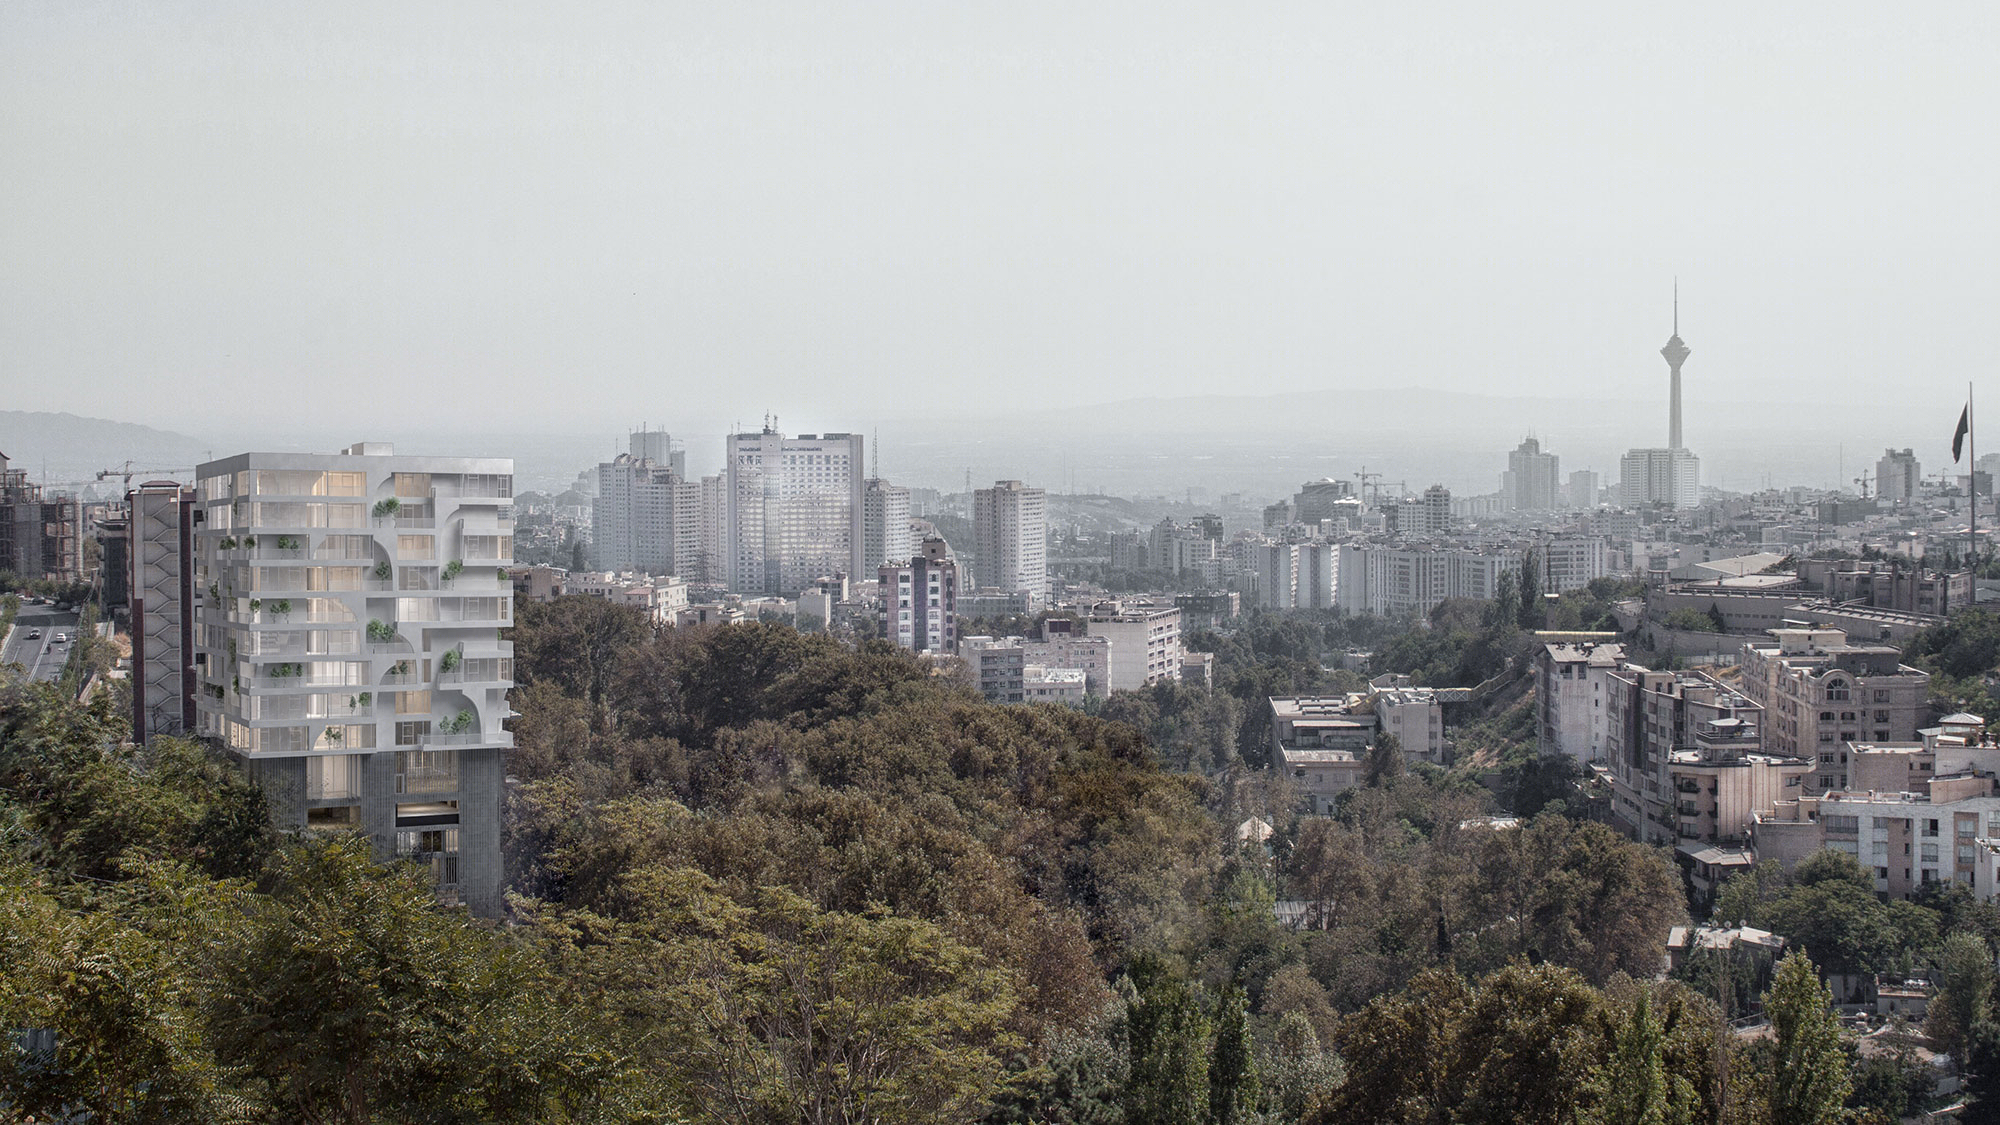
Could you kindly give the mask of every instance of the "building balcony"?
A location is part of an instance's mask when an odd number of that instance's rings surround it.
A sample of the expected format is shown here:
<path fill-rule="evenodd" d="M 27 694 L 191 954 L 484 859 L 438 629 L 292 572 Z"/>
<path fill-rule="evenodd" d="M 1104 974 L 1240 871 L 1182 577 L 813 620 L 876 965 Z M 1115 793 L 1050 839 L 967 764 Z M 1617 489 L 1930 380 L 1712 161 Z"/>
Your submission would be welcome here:
<path fill-rule="evenodd" d="M 497 732 L 468 732 L 452 734 L 430 733 L 422 736 L 422 743 L 426 746 L 490 746 L 511 748 L 514 744 L 514 736 L 512 732 L 501 731 Z"/>

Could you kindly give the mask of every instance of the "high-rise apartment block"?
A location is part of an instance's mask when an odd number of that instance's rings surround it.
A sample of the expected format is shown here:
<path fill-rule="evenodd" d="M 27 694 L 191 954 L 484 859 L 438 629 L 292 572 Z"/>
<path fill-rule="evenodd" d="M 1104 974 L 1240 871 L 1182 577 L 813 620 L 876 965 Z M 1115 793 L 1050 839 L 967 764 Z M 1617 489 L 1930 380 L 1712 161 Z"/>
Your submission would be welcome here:
<path fill-rule="evenodd" d="M 1915 499 L 1921 479 L 1921 465 L 1910 448 L 1899 450 L 1886 448 L 1883 456 L 1878 462 L 1876 472 L 1876 499 L 1897 504 L 1906 504 Z"/>
<path fill-rule="evenodd" d="M 1601 485 L 1599 474 L 1593 471 L 1584 470 L 1569 473 L 1566 489 L 1566 501 L 1569 507 L 1582 510 L 1590 510 L 1597 506 Z"/>
<path fill-rule="evenodd" d="M 1509 507 L 1524 511 L 1547 511 L 1557 507 L 1560 488 L 1559 456 L 1541 451 L 1539 439 L 1528 437 L 1509 456 L 1506 496 Z"/>
<path fill-rule="evenodd" d="M 1692 508 L 1699 504 L 1700 463 L 1697 456 L 1686 449 L 1631 449 L 1621 458 L 1620 501 L 1624 507 L 1638 508 L 1656 505 L 1675 508 Z"/>
<path fill-rule="evenodd" d="M 513 623 L 511 585 L 503 576 L 513 553 L 512 462 L 506 459 L 397 456 L 387 444 L 363 443 L 337 455 L 247 453 L 197 468 L 195 537 L 197 726 L 236 756 L 272 797 L 278 822 L 305 828 L 364 831 L 380 854 L 425 862 L 442 893 L 487 914 L 498 913 L 502 880 L 500 825 L 514 651 L 500 634 Z"/>
<path fill-rule="evenodd" d="M 877 570 L 884 607 L 886 636 L 910 651 L 949 654 L 956 652 L 958 642 L 956 618 L 959 577 L 959 566 L 943 538 L 926 539 L 917 553 L 901 564 L 886 564 Z"/>
<path fill-rule="evenodd" d="M 66 497 L 44 497 L 42 486 L 29 482 L 26 470 L 8 468 L 8 458 L 0 453 L 0 569 L 9 570 L 21 579 L 48 579 L 71 582 L 82 579 L 82 541 L 79 531 L 79 512 L 76 500 Z"/>
<path fill-rule="evenodd" d="M 674 575 L 685 578 L 706 579 L 702 532 L 703 516 L 701 485 L 684 477 L 684 454 L 672 451 L 667 433 L 648 431 L 630 435 L 630 451 L 597 466 L 598 494 L 592 505 L 593 548 L 597 567 L 602 571 Z"/>
<path fill-rule="evenodd" d="M 838 573 L 853 576 L 864 572 L 863 437 L 858 434 L 801 435 L 789 438 L 768 428 L 762 432 L 731 435 L 726 440 L 727 517 L 724 541 L 729 588 L 740 594 L 788 596 L 810 587 L 816 579 Z"/>
<path fill-rule="evenodd" d="M 911 499 L 909 490 L 879 478 L 868 478 L 863 485 L 863 573 L 874 573 L 882 566 L 911 558 L 915 548 L 911 524 Z"/>
<path fill-rule="evenodd" d="M 1339 549 L 1337 544 L 1323 540 L 1293 543 L 1259 543 L 1253 548 L 1258 604 L 1270 609 L 1334 609 L 1338 581 Z"/>
<path fill-rule="evenodd" d="M 126 589 L 131 621 L 133 738 L 143 744 L 155 736 L 183 734 L 195 730 L 196 597 L 194 551 L 195 491 L 173 481 L 148 482 L 127 492 Z"/>
<path fill-rule="evenodd" d="M 978 587 L 1009 591 L 1027 591 L 1038 605 L 1048 593 L 1046 558 L 1046 496 L 1043 489 L 1026 487 L 1021 481 L 998 481 L 994 487 L 974 491 L 975 576 Z"/>

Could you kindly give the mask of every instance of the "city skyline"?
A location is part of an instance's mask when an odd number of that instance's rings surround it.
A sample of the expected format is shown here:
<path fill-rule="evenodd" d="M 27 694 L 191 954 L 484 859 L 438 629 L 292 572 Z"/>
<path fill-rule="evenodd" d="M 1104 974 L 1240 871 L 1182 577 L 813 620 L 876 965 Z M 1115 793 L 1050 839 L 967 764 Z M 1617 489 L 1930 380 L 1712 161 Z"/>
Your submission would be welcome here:
<path fill-rule="evenodd" d="M 1052 5 L 1041 20 L 968 11 L 961 20 L 783 6 L 780 16 L 609 3 L 559 25 L 446 2 L 397 39 L 386 10 L 234 15 L 208 6 L 12 7 L 0 15 L 0 100 L 34 110 L 0 118 L 18 173 L 0 188 L 0 351 L 14 406 L 77 412 L 183 380 L 195 394 L 147 396 L 152 417 L 172 429 L 236 431 L 256 426 L 272 386 L 336 380 L 350 392 L 312 420 L 358 433 L 387 406 L 453 427 L 595 429 L 647 387 L 666 404 L 722 386 L 792 417 L 831 417 L 921 380 L 928 400 L 981 401 L 990 388 L 1049 405 L 1404 385 L 1454 392 L 1589 384 L 1651 399 L 1657 371 L 1633 342 L 1655 337 L 1664 279 L 1680 275 L 1699 296 L 1704 388 L 1776 402 L 1863 391 L 1879 371 L 1912 372 L 1947 398 L 1986 351 L 1977 327 L 2000 294 L 1986 260 L 2000 223 L 1973 186 L 1992 180 L 2000 156 L 1958 141 L 1982 131 L 2000 15 L 1949 5 L 1924 26 L 1863 5 L 1820 6 L 1806 22 L 1762 10 L 1715 20 L 1542 19 L 1474 9 L 1441 27 L 1412 12 L 1349 20 L 1307 4 L 1143 22 Z M 469 384 L 490 400 L 475 417 L 456 405 Z"/>

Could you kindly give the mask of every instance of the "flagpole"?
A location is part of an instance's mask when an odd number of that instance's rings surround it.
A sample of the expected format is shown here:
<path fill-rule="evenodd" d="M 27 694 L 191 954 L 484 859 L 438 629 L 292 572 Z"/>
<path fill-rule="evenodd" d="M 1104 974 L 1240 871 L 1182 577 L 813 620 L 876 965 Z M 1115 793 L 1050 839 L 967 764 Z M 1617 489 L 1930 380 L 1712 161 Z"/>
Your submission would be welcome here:
<path fill-rule="evenodd" d="M 1972 417 L 1973 395 L 1973 384 L 1968 380 L 1967 421 L 1967 435 L 1970 465 L 1968 474 L 1969 514 L 1969 556 L 1972 575 L 1972 604 L 1977 604 L 1978 558 L 1976 531 L 1977 515 L 1977 473 L 1976 424 Z"/>

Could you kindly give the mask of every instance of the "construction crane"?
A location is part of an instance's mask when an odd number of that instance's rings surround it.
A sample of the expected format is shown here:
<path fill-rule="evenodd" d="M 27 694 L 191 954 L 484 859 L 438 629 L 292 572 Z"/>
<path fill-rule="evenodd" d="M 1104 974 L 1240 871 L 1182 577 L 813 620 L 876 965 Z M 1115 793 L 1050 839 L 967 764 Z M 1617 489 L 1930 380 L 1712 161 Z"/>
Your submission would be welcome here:
<path fill-rule="evenodd" d="M 1378 482 L 1384 474 L 1380 472 L 1371 473 L 1367 471 L 1364 464 L 1363 469 L 1355 474 L 1357 479 L 1360 483 L 1360 491 L 1365 497 L 1371 486 L 1371 482 Z M 1380 491 L 1380 483 L 1373 484 L 1375 498 L 1379 503 Z"/>
<path fill-rule="evenodd" d="M 129 490 L 132 478 L 137 474 L 148 473 L 179 474 L 191 474 L 194 470 L 190 468 L 135 468 L 132 460 L 128 460 L 120 466 L 101 470 L 96 473 L 96 479 L 100 481 L 113 477 L 120 477 L 125 488 Z"/>
<path fill-rule="evenodd" d="M 1869 499 L 1869 494 L 1870 478 L 1865 476 L 1852 479 L 1854 483 L 1860 487 L 1861 495 L 1861 499 L 1865 501 Z"/>

